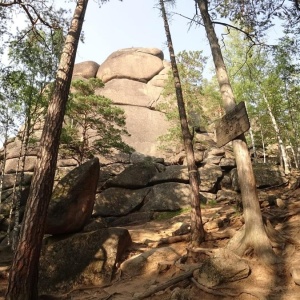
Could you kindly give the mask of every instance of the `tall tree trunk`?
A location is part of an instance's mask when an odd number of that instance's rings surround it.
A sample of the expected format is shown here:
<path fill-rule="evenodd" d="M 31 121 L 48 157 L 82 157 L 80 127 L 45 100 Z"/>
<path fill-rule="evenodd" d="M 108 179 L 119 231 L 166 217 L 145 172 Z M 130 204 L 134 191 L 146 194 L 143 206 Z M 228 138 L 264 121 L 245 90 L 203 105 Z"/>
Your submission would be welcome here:
<path fill-rule="evenodd" d="M 298 167 L 298 162 L 296 153 L 292 144 L 290 140 L 289 142 L 289 146 L 290 146 L 293 157 L 294 162 L 295 166 L 295 168 L 297 168 L 298 170 L 299 165 Z"/>
<path fill-rule="evenodd" d="M 25 133 L 27 129 L 27 123 L 26 121 L 25 127 L 21 134 L 21 146 L 19 152 L 18 159 L 16 167 L 14 180 L 11 205 L 9 216 L 9 225 L 7 231 L 8 238 L 7 239 L 7 245 L 11 245 L 13 250 L 17 249 L 16 248 L 16 244 L 14 243 L 16 236 L 19 233 L 14 230 L 12 233 L 12 242 L 11 239 L 11 235 L 13 215 L 14 215 L 14 222 L 16 222 L 16 218 L 20 217 L 19 216 L 19 212 L 18 214 L 17 209 L 19 209 L 20 198 L 19 191 L 19 185 L 22 184 L 21 181 L 20 164 L 23 150 L 24 144 Z M 12 228 L 15 229 L 15 227 Z"/>
<path fill-rule="evenodd" d="M 265 146 L 264 135 L 262 127 L 260 120 L 260 116 L 259 119 L 259 123 L 260 131 L 261 139 L 263 150 L 263 163 L 266 163 L 266 151 Z"/>
<path fill-rule="evenodd" d="M 293 113 L 293 110 L 290 98 L 288 94 L 287 87 L 287 82 L 285 79 L 285 97 L 287 101 L 288 106 L 288 110 L 290 117 L 292 126 L 292 130 L 294 135 L 294 148 L 293 145 L 290 140 L 290 145 L 292 148 L 293 157 L 294 157 L 295 166 L 298 170 L 299 166 L 298 156 L 299 142 L 299 128 L 298 124 L 295 120 Z"/>
<path fill-rule="evenodd" d="M 255 179 L 250 157 L 244 135 L 242 135 L 232 141 L 237 166 L 237 170 L 241 192 L 243 207 L 243 214 L 245 222 L 244 230 L 238 233 L 236 237 L 232 239 L 228 246 L 232 250 L 239 255 L 243 255 L 248 249 L 253 249 L 256 255 L 262 259 L 266 263 L 273 263 L 277 260 L 275 255 L 265 229 L 259 204 Z M 218 82 L 220 87 L 223 105 L 226 112 L 231 111 L 236 105 L 231 85 L 218 41 L 208 10 L 208 0 L 197 0 L 197 2 L 202 18 L 212 53 Z"/>
<path fill-rule="evenodd" d="M 29 140 L 31 127 L 31 118 L 30 113 L 27 113 L 26 123 L 25 125 L 24 132 L 22 140 L 22 145 L 20 151 L 20 167 L 18 161 L 18 166 L 19 180 L 18 187 L 16 191 L 15 205 L 14 210 L 15 210 L 14 219 L 14 225 L 12 239 L 12 249 L 16 251 L 17 244 L 19 239 L 20 223 L 20 212 L 21 198 L 23 190 L 24 184 L 24 175 L 26 156 L 28 149 Z"/>
<path fill-rule="evenodd" d="M 250 123 L 250 125 L 249 132 L 251 140 L 252 145 L 253 155 L 254 161 L 256 161 L 257 157 L 256 150 L 255 141 L 252 128 L 251 125 Z M 245 102 L 245 105 L 247 113 L 248 113 L 247 102 Z"/>
<path fill-rule="evenodd" d="M 5 173 L 5 169 L 7 157 L 7 149 L 8 131 L 8 122 L 7 122 L 4 127 L 4 133 L 3 150 L 3 158 L 0 167 L 0 212 L 1 214 L 2 204 L 2 194 L 4 177 Z"/>
<path fill-rule="evenodd" d="M 287 153 L 283 141 L 281 137 L 280 130 L 275 117 L 273 113 L 268 100 L 265 94 L 263 94 L 263 98 L 265 103 L 266 103 L 268 112 L 272 122 L 276 135 L 276 136 L 278 143 L 280 155 L 280 161 L 282 161 L 283 166 L 285 174 L 289 174 L 290 172 L 290 165 L 288 159 Z"/>
<path fill-rule="evenodd" d="M 9 278 L 9 282 L 6 297 L 7 300 L 34 300 L 38 299 L 38 267 L 47 211 L 52 192 L 59 145 L 60 134 L 70 87 L 75 58 L 88 0 L 78 0 L 69 31 L 66 39 L 57 74 L 53 95 L 49 105 L 40 143 L 40 149 L 28 199 L 18 245 L 15 254 Z"/>
<path fill-rule="evenodd" d="M 188 169 L 189 175 L 189 179 L 191 190 L 191 246 L 199 246 L 203 242 L 205 238 L 205 234 L 203 226 L 201 214 L 200 199 L 199 189 L 200 179 L 198 170 L 195 162 L 192 139 L 192 136 L 189 130 L 183 96 L 181 84 L 178 70 L 170 31 L 166 12 L 163 0 L 160 0 L 160 6 L 164 23 L 164 26 L 170 55 L 172 70 L 174 78 L 175 89 L 180 120 L 183 139 L 185 148 Z"/>

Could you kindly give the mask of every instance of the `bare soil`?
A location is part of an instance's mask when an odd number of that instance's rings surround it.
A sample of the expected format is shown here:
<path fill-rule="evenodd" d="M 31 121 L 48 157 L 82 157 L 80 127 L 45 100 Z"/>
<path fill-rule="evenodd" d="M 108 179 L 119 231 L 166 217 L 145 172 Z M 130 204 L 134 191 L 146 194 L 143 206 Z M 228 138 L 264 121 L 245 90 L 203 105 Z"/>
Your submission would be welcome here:
<path fill-rule="evenodd" d="M 253 253 L 249 253 L 245 258 L 251 267 L 251 274 L 246 278 L 241 280 L 220 285 L 213 288 L 207 288 L 196 284 L 190 276 L 166 287 L 162 285 L 181 275 L 185 274 L 195 266 L 200 264 L 216 249 L 225 247 L 230 237 L 243 226 L 243 217 L 236 207 L 237 204 L 226 201 L 202 208 L 202 214 L 209 240 L 201 245 L 201 251 L 197 252 L 188 251 L 189 245 L 185 232 L 181 235 L 174 237 L 174 233 L 183 224 L 189 223 L 189 213 L 187 212 L 172 218 L 156 220 L 140 225 L 127 227 L 132 236 L 133 244 L 124 257 L 124 261 L 133 256 L 150 250 L 165 247 L 172 247 L 181 258 L 171 262 L 166 258 L 152 262 L 152 267 L 139 276 L 130 276 L 119 268 L 114 279 L 110 285 L 101 287 L 93 286 L 78 287 L 67 294 L 60 293 L 41 297 L 41 299 L 104 300 L 112 299 L 117 300 L 142 299 L 163 300 L 192 300 L 196 299 L 215 300 L 237 299 L 242 300 L 262 299 L 279 300 L 300 300 L 300 286 L 295 283 L 291 273 L 291 268 L 300 266 L 300 189 L 298 183 L 294 181 L 294 185 L 271 188 L 259 191 L 259 197 L 264 218 L 268 219 L 277 232 L 285 238 L 285 242 L 274 244 L 274 250 L 278 258 L 278 262 L 274 267 L 263 265 Z M 7 282 L 7 267 L 3 266 L 0 269 L 1 278 L 0 283 L 0 292 L 4 293 Z M 143 298 L 146 292 L 151 291 L 149 297 Z"/>

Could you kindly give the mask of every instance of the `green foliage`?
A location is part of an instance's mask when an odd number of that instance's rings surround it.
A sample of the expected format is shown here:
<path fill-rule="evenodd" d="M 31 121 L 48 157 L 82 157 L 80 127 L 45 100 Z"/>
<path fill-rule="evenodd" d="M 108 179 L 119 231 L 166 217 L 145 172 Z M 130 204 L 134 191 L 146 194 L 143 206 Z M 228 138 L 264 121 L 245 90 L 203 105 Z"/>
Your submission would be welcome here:
<path fill-rule="evenodd" d="M 2 70 L 0 79 L 1 83 L 0 93 L 1 91 L 4 103 L 10 103 L 8 106 L 0 107 L 2 119 L 1 124 L 9 124 L 3 118 L 10 119 L 10 123 L 8 132 L 14 130 L 22 124 L 25 124 L 28 131 L 27 135 L 31 135 L 34 124 L 43 118 L 48 104 L 49 95 L 50 89 L 46 89 L 50 82 L 54 80 L 59 58 L 64 40 L 64 38 L 61 30 L 48 32 L 42 31 L 29 33 L 24 37 L 24 31 L 16 39 L 10 43 L 9 56 L 11 67 L 7 67 Z M 29 136 L 26 140 L 30 141 Z"/>
<path fill-rule="evenodd" d="M 258 39 L 264 36 L 268 29 L 270 29 L 276 23 L 281 23 L 286 27 L 295 27 L 299 29 L 298 21 L 299 19 L 299 7 L 293 3 L 299 3 L 295 1 L 267 0 L 253 1 L 227 0 L 225 1 L 213 0 L 209 2 L 209 8 L 213 8 L 211 14 L 214 19 L 218 19 L 223 18 L 235 24 L 242 29 L 253 39 Z"/>
<path fill-rule="evenodd" d="M 203 56 L 202 51 L 181 51 L 176 57 L 187 115 L 189 126 L 191 130 L 206 129 L 210 123 L 214 118 L 215 113 L 218 109 L 220 104 L 220 96 L 216 85 L 214 81 L 209 82 L 203 79 L 203 72 L 206 61 L 206 57 Z M 164 89 L 163 94 L 165 101 L 159 104 L 158 109 L 165 112 L 167 118 L 171 123 L 172 125 L 167 134 L 160 137 L 161 144 L 163 148 L 169 147 L 171 145 L 179 145 L 182 141 L 182 137 L 175 92 L 173 75 L 170 70 L 168 80 Z"/>
<path fill-rule="evenodd" d="M 0 81 L 1 85 L 0 94 L 0 137 L 1 135 L 0 143 L 4 143 L 10 136 L 14 136 L 17 132 L 19 124 L 15 121 L 21 116 L 22 106 L 20 99 L 17 98 L 17 88 L 14 83 L 16 82 L 16 77 L 17 77 L 15 73 L 11 73 L 8 69 L 2 69 L 0 73 Z"/>
<path fill-rule="evenodd" d="M 293 47 L 293 43 L 288 36 L 284 37 L 277 46 L 272 49 L 260 47 L 251 47 L 239 34 L 232 35 L 227 45 L 225 54 L 233 88 L 238 101 L 244 101 L 247 103 L 248 111 L 255 139 L 260 144 L 262 143 L 261 138 L 268 144 L 277 143 L 277 134 L 269 114 L 266 103 L 268 103 L 279 127 L 281 137 L 286 145 L 292 143 L 296 150 L 297 147 L 300 116 L 299 111 L 300 108 L 297 100 L 297 90 L 299 90 L 299 64 L 297 58 L 299 55 L 299 50 Z"/>
<path fill-rule="evenodd" d="M 105 154 L 109 153 L 114 149 L 120 150 L 128 153 L 134 150 L 121 140 L 123 135 L 129 135 L 125 128 L 126 122 L 124 111 L 120 108 L 114 105 L 111 100 L 105 97 L 95 94 L 95 90 L 103 87 L 104 85 L 100 79 L 90 79 L 88 80 L 77 80 L 72 82 L 72 92 L 68 103 L 65 121 L 61 137 L 61 152 L 65 155 L 74 157 L 80 164 L 97 154 Z"/>

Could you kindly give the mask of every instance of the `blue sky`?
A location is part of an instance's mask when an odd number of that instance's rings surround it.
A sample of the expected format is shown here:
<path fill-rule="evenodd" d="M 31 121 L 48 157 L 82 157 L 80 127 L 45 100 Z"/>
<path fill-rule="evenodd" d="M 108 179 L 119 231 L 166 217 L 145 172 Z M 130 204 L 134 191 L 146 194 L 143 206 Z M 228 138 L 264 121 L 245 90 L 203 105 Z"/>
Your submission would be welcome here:
<path fill-rule="evenodd" d="M 160 12 L 157 6 L 158 0 L 123 0 L 123 2 L 116 0 L 111 0 L 100 7 L 95 0 L 90 0 L 88 6 L 83 29 L 85 36 L 85 43 L 80 43 L 77 54 L 76 63 L 88 60 L 93 60 L 100 64 L 113 52 L 123 48 L 138 47 L 155 47 L 164 51 L 165 59 L 169 60 L 169 54 L 166 44 L 166 40 L 162 18 L 160 16 Z M 205 56 L 209 57 L 209 64 L 205 71 L 205 77 L 211 77 L 212 64 L 211 54 L 204 28 L 201 26 L 189 25 L 189 20 L 179 15 L 174 14 L 169 21 L 175 53 L 185 50 L 202 50 Z M 177 0 L 176 7 L 167 7 L 169 12 L 176 12 L 189 18 L 193 18 L 195 11 L 194 1 L 188 0 Z M 280 29 L 277 27 L 270 30 L 270 37 L 268 42 L 272 41 L 280 35 Z M 216 26 L 216 33 L 224 32 L 223 26 Z M 74 3 L 72 9 L 74 9 Z"/>
<path fill-rule="evenodd" d="M 76 62 L 91 60 L 101 63 L 113 52 L 122 48 L 139 47 L 155 47 L 163 50 L 165 55 L 165 59 L 169 59 L 168 50 L 166 46 L 166 41 L 163 23 L 159 10 L 155 6 L 158 0 L 125 0 L 122 2 L 115 0 L 111 0 L 100 8 L 94 1 L 90 1 L 86 14 L 85 22 L 83 28 L 85 35 L 85 43 L 79 45 Z M 183 50 L 205 50 L 207 56 L 209 54 L 208 43 L 203 29 L 195 26 L 189 29 L 189 20 L 174 14 L 170 23 L 171 31 L 174 47 L 176 53 Z M 195 12 L 195 8 L 193 1 L 181 0 L 172 10 L 192 18 Z"/>

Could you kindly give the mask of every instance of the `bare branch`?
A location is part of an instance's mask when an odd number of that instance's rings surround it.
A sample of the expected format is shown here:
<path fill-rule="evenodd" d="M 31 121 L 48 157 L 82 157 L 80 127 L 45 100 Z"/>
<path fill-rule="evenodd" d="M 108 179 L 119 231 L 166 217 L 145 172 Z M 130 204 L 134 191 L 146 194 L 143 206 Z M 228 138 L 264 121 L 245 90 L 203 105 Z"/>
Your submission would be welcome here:
<path fill-rule="evenodd" d="M 1 1 L 0 3 L 0 7 L 7 7 L 12 6 L 16 4 L 17 4 L 17 0 L 14 0 L 14 1 L 7 3 L 5 3 Z"/>

